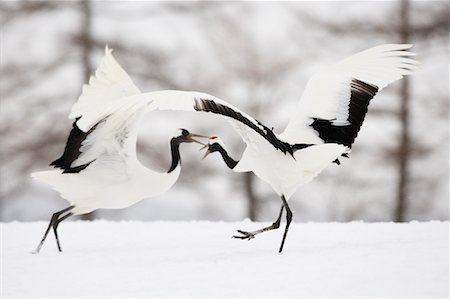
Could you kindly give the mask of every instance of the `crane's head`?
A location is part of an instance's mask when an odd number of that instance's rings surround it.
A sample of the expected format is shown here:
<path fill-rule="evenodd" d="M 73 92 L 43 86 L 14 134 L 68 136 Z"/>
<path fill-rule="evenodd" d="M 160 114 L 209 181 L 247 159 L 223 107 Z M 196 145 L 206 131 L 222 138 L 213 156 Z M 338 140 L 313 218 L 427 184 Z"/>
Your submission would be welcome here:
<path fill-rule="evenodd" d="M 204 145 L 201 149 L 201 150 L 206 149 L 206 151 L 202 159 L 202 160 L 206 158 L 209 154 L 217 151 L 226 150 L 225 144 L 223 142 L 219 137 L 215 136 L 211 136 L 210 138 L 209 136 L 208 144 Z"/>
<path fill-rule="evenodd" d="M 193 137 L 204 138 L 208 138 L 208 136 L 205 136 L 197 134 L 191 133 L 188 130 L 181 128 L 177 130 L 177 132 L 173 138 L 175 140 L 179 143 L 191 143 L 193 142 L 198 143 L 202 145 L 205 145 L 205 143 L 199 141 L 193 138 Z"/>

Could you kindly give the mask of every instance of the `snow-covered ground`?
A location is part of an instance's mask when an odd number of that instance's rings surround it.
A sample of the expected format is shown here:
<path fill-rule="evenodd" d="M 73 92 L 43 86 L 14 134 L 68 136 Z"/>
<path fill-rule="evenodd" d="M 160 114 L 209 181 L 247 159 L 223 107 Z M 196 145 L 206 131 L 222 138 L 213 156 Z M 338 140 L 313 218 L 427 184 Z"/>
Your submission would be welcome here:
<path fill-rule="evenodd" d="M 284 253 L 277 253 L 282 231 L 268 232 L 249 242 L 230 238 L 236 229 L 253 229 L 265 224 L 246 221 L 241 223 L 195 222 L 114 222 L 102 221 L 88 222 L 76 221 L 61 224 L 59 231 L 64 252 L 57 252 L 54 237 L 50 236 L 39 255 L 30 253 L 36 246 L 47 224 L 43 222 L 2 224 L 1 268 L 2 298 L 15 297 L 112 297 L 127 298 L 139 296 L 154 297 L 271 297 L 402 297 L 447 298 L 449 294 L 449 222 L 410 223 L 406 224 L 353 222 L 344 224 L 336 223 L 294 223 L 291 227 Z"/>

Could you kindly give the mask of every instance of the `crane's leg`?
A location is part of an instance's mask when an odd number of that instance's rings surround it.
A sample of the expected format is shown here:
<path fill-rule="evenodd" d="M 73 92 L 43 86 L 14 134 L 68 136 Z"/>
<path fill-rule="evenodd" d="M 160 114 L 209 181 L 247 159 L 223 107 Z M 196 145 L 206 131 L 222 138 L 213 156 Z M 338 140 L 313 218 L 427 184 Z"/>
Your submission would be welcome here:
<path fill-rule="evenodd" d="M 286 238 L 290 224 L 292 220 L 293 215 L 291 210 L 283 194 L 281 198 L 282 199 L 284 207 L 286 210 L 286 224 L 285 229 L 282 240 L 281 245 L 279 251 L 281 253 L 283 249 Z"/>
<path fill-rule="evenodd" d="M 62 252 L 58 235 L 57 231 L 57 227 L 58 227 L 60 223 L 69 217 L 73 215 L 73 214 L 69 212 L 69 213 L 65 215 L 60 218 L 57 219 L 53 224 L 53 229 L 57 244 L 57 245 L 59 252 Z"/>
<path fill-rule="evenodd" d="M 58 223 L 56 227 L 59 225 L 58 221 L 60 216 L 65 213 L 73 209 L 74 207 L 75 206 L 71 206 L 69 207 L 64 209 L 60 211 L 53 214 L 51 218 L 50 222 L 47 228 L 41 241 L 36 249 L 33 253 L 39 253 L 41 248 L 44 243 L 49 232 L 51 227 L 53 227 L 53 228 L 56 233 L 55 225 L 55 223 Z M 67 215 L 71 215 L 71 213 L 69 213 L 61 218 L 61 219 L 64 218 L 63 221 L 66 217 Z M 57 236 L 56 234 L 55 232 L 55 236 Z M 59 221 L 60 223 L 62 220 L 61 221 Z"/>
<path fill-rule="evenodd" d="M 275 222 L 272 223 L 272 225 L 253 231 L 249 232 L 241 230 L 236 231 L 242 235 L 234 236 L 233 237 L 233 238 L 244 239 L 250 240 L 254 238 L 255 238 L 256 235 L 266 231 L 277 229 L 280 227 L 281 219 L 284 207 L 283 203 L 280 210 L 279 215 Z"/>

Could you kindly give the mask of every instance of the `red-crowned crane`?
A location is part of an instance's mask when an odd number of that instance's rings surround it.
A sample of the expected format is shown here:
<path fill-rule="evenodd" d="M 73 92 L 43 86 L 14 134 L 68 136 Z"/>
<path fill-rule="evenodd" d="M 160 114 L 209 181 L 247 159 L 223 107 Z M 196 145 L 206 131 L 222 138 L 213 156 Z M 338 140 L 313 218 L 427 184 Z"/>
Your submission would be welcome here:
<path fill-rule="evenodd" d="M 232 159 L 219 138 L 211 138 L 205 156 L 212 152 L 219 152 L 229 168 L 237 172 L 253 171 L 256 176 L 270 184 L 281 199 L 281 208 L 277 219 L 270 226 L 251 232 L 240 230 L 236 238 L 250 240 L 260 233 L 279 228 L 283 210 L 286 210 L 286 224 L 279 251 L 282 252 L 293 214 L 287 202 L 298 187 L 310 181 L 332 162 L 339 164 L 341 156 L 347 157 L 363 122 L 371 99 L 383 88 L 406 75 L 410 75 L 417 66 L 418 62 L 410 57 L 416 55 L 408 50 L 413 45 L 399 44 L 385 44 L 361 52 L 347 58 L 315 74 L 308 82 L 297 107 L 289 121 L 285 130 L 279 135 L 275 133 L 268 127 L 236 108 L 210 97 L 196 98 L 190 110 L 207 112 L 222 115 L 232 119 L 235 128 L 247 145 L 239 161 Z"/>
<path fill-rule="evenodd" d="M 146 112 L 151 111 L 145 106 L 138 106 L 132 99 L 142 94 L 111 54 L 111 50 L 106 48 L 106 52 L 96 73 L 84 87 L 81 95 L 72 108 L 70 118 L 75 119 L 62 156 L 50 164 L 57 170 L 35 172 L 31 174 L 33 178 L 50 185 L 70 204 L 67 208 L 53 214 L 44 235 L 35 252 L 39 252 L 51 228 L 53 228 L 59 252 L 61 249 L 57 229 L 59 224 L 72 215 L 86 214 L 97 209 L 120 209 L 128 207 L 146 198 L 157 196 L 167 191 L 178 180 L 181 164 L 179 148 L 180 144 L 194 142 L 203 144 L 193 137 L 208 137 L 190 133 L 185 129 L 179 129 L 170 141 L 171 165 L 166 173 L 160 173 L 145 167 L 138 160 L 136 154 L 136 143 L 140 120 Z M 157 99 L 161 93 L 163 97 L 172 96 L 193 99 L 194 93 L 164 91 L 147 93 L 145 96 Z"/>

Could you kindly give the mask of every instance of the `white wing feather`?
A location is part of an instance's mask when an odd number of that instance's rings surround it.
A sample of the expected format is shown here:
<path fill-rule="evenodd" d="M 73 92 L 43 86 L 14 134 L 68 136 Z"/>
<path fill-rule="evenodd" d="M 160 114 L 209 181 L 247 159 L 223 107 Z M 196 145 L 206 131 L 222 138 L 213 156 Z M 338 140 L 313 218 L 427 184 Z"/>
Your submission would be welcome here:
<path fill-rule="evenodd" d="M 89 128 L 101 121 L 93 132 L 89 135 L 83 143 L 80 149 L 81 153 L 78 159 L 73 162 L 71 166 L 74 167 L 88 163 L 91 161 L 106 158 L 111 160 L 111 165 L 115 165 L 121 161 L 127 156 L 135 158 L 135 147 L 137 135 L 137 127 L 140 119 L 145 113 L 157 110 L 172 110 L 198 112 L 209 113 L 202 111 L 195 110 L 196 100 L 205 99 L 226 107 L 241 115 L 247 121 L 262 131 L 265 129 L 257 121 L 247 114 L 230 104 L 209 94 L 191 91 L 165 90 L 138 94 L 120 98 L 110 103 L 99 113 L 91 114 L 88 110 L 76 124 Z M 232 125 L 245 142 L 253 147 L 261 143 L 266 144 L 265 139 L 250 127 L 230 117 L 224 116 L 229 120 Z M 124 139 L 116 135 L 119 133 L 128 137 Z M 120 144 L 121 139 L 125 144 Z"/>
<path fill-rule="evenodd" d="M 77 124 L 80 129 L 85 132 L 91 128 L 95 123 L 95 121 L 104 117 L 104 112 L 107 106 L 112 104 L 116 100 L 141 93 L 132 81 L 130 77 L 114 58 L 112 54 L 112 50 L 106 47 L 104 56 L 100 64 L 95 73 L 95 76 L 91 76 L 89 83 L 83 86 L 82 92 L 77 101 L 72 107 L 69 118 L 76 118 L 81 117 Z"/>
<path fill-rule="evenodd" d="M 160 91 L 142 94 L 145 99 L 150 102 L 149 106 L 149 110 L 176 110 L 209 113 L 195 110 L 196 100 L 205 99 L 221 105 L 231 109 L 236 113 L 240 114 L 249 122 L 261 130 L 265 130 L 254 118 L 227 102 L 223 100 L 206 93 L 191 91 L 184 91 L 168 90 L 164 91 Z M 261 142 L 265 142 L 263 137 L 246 125 L 239 121 L 227 116 L 215 114 L 226 118 L 241 137 L 247 144 L 255 144 Z"/>
<path fill-rule="evenodd" d="M 308 82 L 296 110 L 293 114 L 285 130 L 280 136 L 284 141 L 292 143 L 323 143 L 323 140 L 319 138 L 317 132 L 309 126 L 315 118 L 333 121 L 333 125 L 338 126 L 347 125 L 348 110 L 351 90 L 350 85 L 352 80 L 356 79 L 378 87 L 378 91 L 393 82 L 411 73 L 417 66 L 418 62 L 410 57 L 416 54 L 406 51 L 413 45 L 397 44 L 385 44 L 365 50 L 349 57 L 314 75 Z"/>
<path fill-rule="evenodd" d="M 415 56 L 413 52 L 404 51 L 413 47 L 409 44 L 386 44 L 368 49 L 351 56 L 337 63 L 332 68 L 344 74 L 370 84 L 375 85 L 379 88 L 379 91 L 391 83 L 402 78 L 405 75 L 410 75 L 417 67 L 418 61 L 408 57 Z"/>

